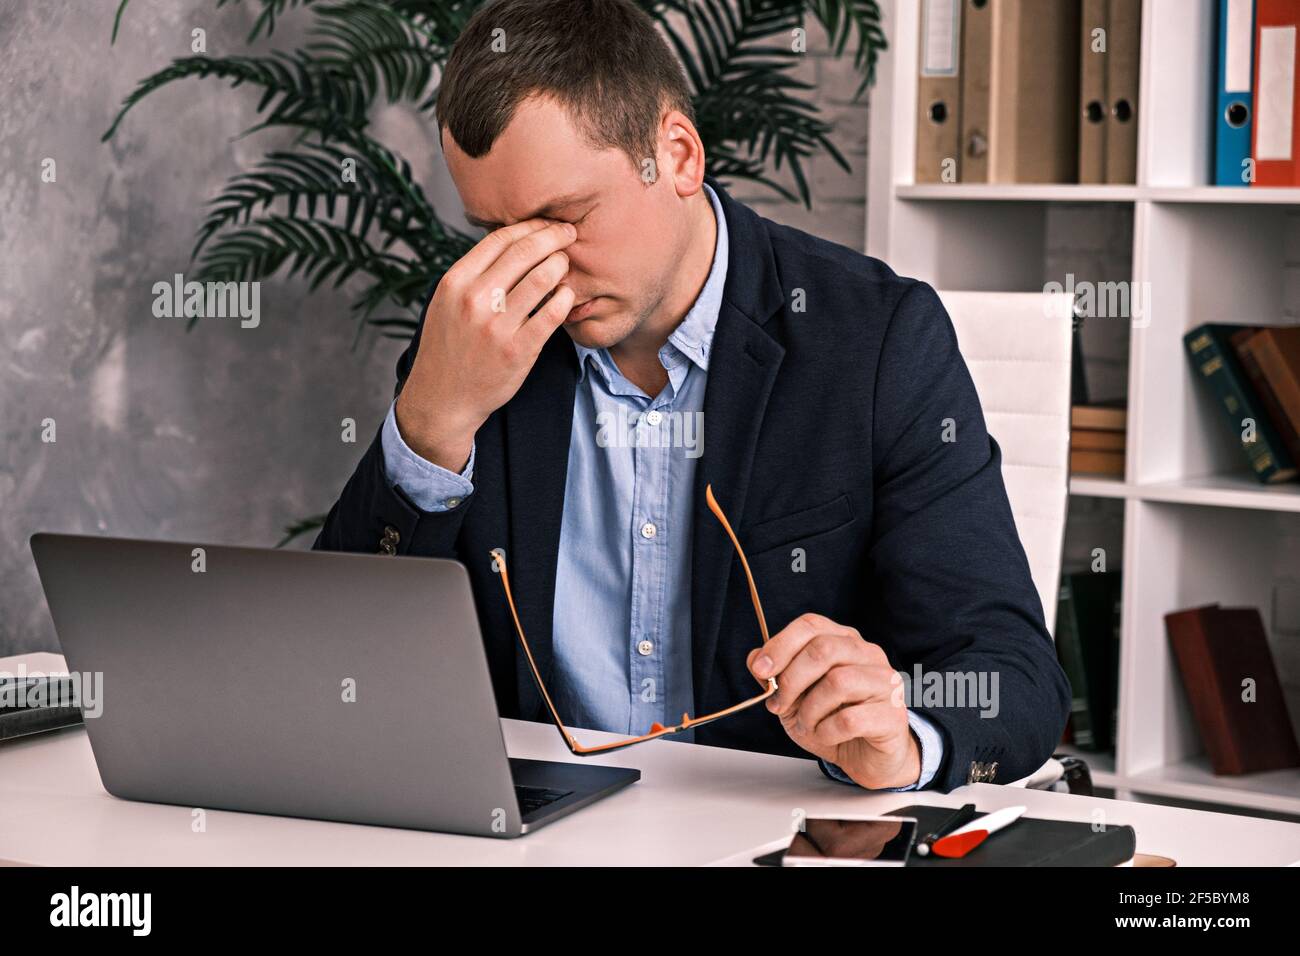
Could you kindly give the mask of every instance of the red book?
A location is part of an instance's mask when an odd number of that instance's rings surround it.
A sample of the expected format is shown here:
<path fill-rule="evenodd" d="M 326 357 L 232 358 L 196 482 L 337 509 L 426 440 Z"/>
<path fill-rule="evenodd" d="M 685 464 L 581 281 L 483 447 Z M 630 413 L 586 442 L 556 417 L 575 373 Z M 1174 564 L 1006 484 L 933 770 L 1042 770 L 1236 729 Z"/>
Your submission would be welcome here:
<path fill-rule="evenodd" d="M 1300 186 L 1300 64 L 1296 56 L 1300 45 L 1300 4 L 1293 0 L 1256 0 L 1256 21 L 1254 51 L 1254 112 L 1251 153 L 1255 167 L 1254 186 Z"/>
<path fill-rule="evenodd" d="M 1300 462 L 1300 434 L 1282 402 L 1282 397 L 1277 391 L 1262 367 L 1259 353 L 1273 346 L 1272 336 L 1263 336 L 1258 326 L 1248 326 L 1230 336 L 1230 341 L 1242 367 L 1270 420 L 1293 462 Z M 1297 392 L 1295 408 L 1300 416 L 1300 392 Z"/>
<path fill-rule="evenodd" d="M 1167 633 L 1204 746 L 1216 774 L 1240 774 L 1300 766 L 1300 753 L 1258 609 L 1250 608 L 1222 608 L 1212 605 L 1164 615 Z"/>

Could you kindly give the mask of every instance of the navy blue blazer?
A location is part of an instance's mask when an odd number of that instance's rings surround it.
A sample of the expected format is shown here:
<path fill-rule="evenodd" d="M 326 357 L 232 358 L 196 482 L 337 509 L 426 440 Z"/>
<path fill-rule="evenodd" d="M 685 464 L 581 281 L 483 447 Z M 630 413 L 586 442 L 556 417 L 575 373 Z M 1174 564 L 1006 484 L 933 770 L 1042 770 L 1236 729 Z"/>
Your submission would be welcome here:
<path fill-rule="evenodd" d="M 945 736 L 945 758 L 931 785 L 946 790 L 965 784 L 972 763 L 998 764 L 995 782 L 1008 782 L 1035 771 L 1059 742 L 1070 706 L 1070 688 L 1056 658 L 1006 496 L 998 444 L 987 434 L 981 407 L 946 312 L 931 286 L 896 275 L 880 261 L 761 217 L 708 178 L 722 202 L 730 237 L 730 263 L 712 350 L 704 406 L 705 443 L 696 476 L 691 590 L 693 674 L 696 714 L 724 708 L 756 693 L 745 659 L 760 640 L 739 561 L 703 498 L 710 482 L 747 552 L 773 634 L 803 612 L 822 613 L 883 647 L 896 670 L 998 675 L 998 713 L 984 717 L 976 700 L 914 702 Z M 553 599 L 577 366 L 573 343 L 561 328 L 550 340 L 518 393 L 476 433 L 475 493 L 448 513 L 424 513 L 386 480 L 378 432 L 324 523 L 315 548 L 457 558 L 467 566 L 473 583 L 498 707 L 502 716 L 548 720 L 518 644 L 489 551 L 505 547 L 520 614 L 544 677 L 550 670 Z M 760 706 L 695 730 L 697 743 L 810 758 Z M 419 332 L 397 365 L 397 391 L 412 368 Z M 956 440 L 944 441 L 944 419 L 953 419 Z M 803 549 L 806 569 L 796 571 L 795 548 Z"/>

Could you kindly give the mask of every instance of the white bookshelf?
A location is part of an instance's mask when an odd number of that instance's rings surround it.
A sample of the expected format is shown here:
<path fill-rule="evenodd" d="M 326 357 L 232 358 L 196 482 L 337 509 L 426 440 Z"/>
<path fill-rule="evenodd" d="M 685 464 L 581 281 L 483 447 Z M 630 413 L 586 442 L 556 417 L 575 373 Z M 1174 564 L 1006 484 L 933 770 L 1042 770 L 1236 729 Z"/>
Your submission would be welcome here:
<path fill-rule="evenodd" d="M 1258 606 L 1269 624 L 1273 582 L 1266 570 L 1285 562 L 1280 539 L 1300 531 L 1300 485 L 1264 486 L 1255 481 L 1189 367 L 1182 334 L 1208 320 L 1258 325 L 1284 321 L 1286 219 L 1300 207 L 1300 189 L 1216 188 L 1211 185 L 1212 130 L 1210 123 L 1216 8 L 1215 0 L 1144 0 L 1139 108 L 1138 183 L 1130 186 L 921 184 L 913 183 L 919 0 L 883 0 L 888 50 L 882 57 L 871 100 L 866 249 L 898 271 L 946 290 L 1035 291 L 1044 288 L 1044 236 L 1049 212 L 1057 203 L 1131 203 L 1133 225 L 1131 275 L 1107 277 L 1151 284 L 1151 316 L 1147 324 L 1128 323 L 1128 452 L 1123 480 L 1078 475 L 1069 482 L 1071 495 L 1115 499 L 1123 506 L 1123 582 L 1118 738 L 1114 756 L 1083 752 L 1098 784 L 1130 792 L 1300 814 L 1300 770 L 1219 778 L 1209 771 L 1167 641 L 1162 615 L 1200 603 Z M 1300 713 L 1300 699 L 1288 699 L 1292 715 Z"/>

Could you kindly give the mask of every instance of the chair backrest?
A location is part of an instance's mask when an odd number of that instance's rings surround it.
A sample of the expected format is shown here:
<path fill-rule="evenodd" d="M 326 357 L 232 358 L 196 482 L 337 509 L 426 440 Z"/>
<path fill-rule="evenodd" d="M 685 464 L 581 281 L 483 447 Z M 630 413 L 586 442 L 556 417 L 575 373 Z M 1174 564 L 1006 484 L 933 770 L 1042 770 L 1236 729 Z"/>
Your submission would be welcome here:
<path fill-rule="evenodd" d="M 1048 631 L 1054 634 L 1068 496 L 1069 427 L 1071 398 L 1072 298 L 1066 293 L 938 292 L 952 320 L 960 348 L 974 382 L 989 431 L 1001 447 L 1004 482 L 1016 524 L 1043 607 Z"/>

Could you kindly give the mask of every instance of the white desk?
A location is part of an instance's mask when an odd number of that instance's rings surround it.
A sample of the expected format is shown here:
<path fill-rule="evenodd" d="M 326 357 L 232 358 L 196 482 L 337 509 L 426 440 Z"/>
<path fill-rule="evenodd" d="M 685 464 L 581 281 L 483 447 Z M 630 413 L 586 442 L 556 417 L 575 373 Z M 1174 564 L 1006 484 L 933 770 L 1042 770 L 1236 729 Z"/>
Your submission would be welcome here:
<path fill-rule="evenodd" d="M 1102 808 L 1108 823 L 1133 825 L 1139 852 L 1173 857 L 1180 865 L 1288 865 L 1300 862 L 1300 825 L 1228 815 L 980 784 L 949 793 L 872 793 L 827 780 L 813 761 L 712 748 L 661 740 L 604 756 L 600 762 L 641 768 L 640 782 L 519 840 L 498 840 L 211 810 L 206 813 L 206 833 L 191 832 L 191 808 L 120 801 L 103 790 L 84 729 L 76 728 L 0 743 L 0 863 L 47 865 L 619 865 L 691 865 L 715 862 L 788 834 L 795 814 L 881 813 L 912 803 L 954 806 L 973 801 L 982 812 L 1023 802 L 1034 817 L 1089 821 Z M 574 760 L 551 725 L 505 720 L 503 726 L 510 755 L 553 760 Z M 23 658 L 28 670 L 61 671 L 62 659 L 51 654 Z M 0 659 L 0 669 L 15 670 L 18 658 Z"/>

